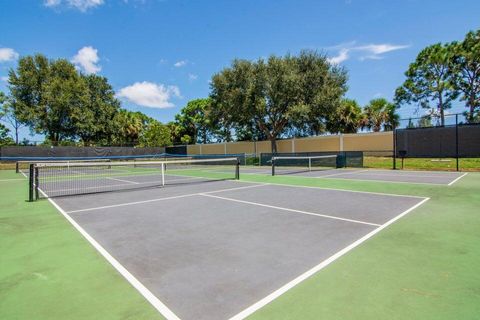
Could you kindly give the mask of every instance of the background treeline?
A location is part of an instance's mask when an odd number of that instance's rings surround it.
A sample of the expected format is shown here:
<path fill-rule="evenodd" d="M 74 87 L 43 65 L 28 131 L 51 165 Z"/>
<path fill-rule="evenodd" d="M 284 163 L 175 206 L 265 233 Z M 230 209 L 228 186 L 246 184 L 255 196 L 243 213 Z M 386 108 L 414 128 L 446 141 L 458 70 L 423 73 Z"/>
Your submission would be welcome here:
<path fill-rule="evenodd" d="M 81 74 L 65 59 L 50 60 L 41 54 L 19 58 L 17 69 L 10 70 L 8 80 L 9 94 L 0 93 L 1 119 L 12 127 L 11 137 L 5 125 L 0 125 L 0 144 L 18 143 L 18 130 L 25 125 L 34 133 L 45 135 L 45 144 L 152 146 L 248 140 L 270 140 L 274 152 L 277 138 L 300 137 L 330 133 L 353 133 L 363 130 L 375 131 L 390 130 L 399 123 L 397 111 L 403 104 L 426 109 L 421 123 L 427 123 L 434 117 L 444 124 L 445 115 L 455 102 L 464 103 L 466 121 L 477 122 L 480 117 L 480 31 L 468 33 L 463 41 L 432 45 L 422 50 L 405 73 L 406 81 L 396 90 L 394 102 L 376 98 L 362 107 L 354 100 L 346 98 L 348 74 L 344 68 L 331 64 L 325 54 L 306 50 L 296 55 L 277 56 L 251 61 L 236 59 L 231 65 L 212 76 L 209 98 L 191 100 L 176 116 L 174 121 L 164 124 L 142 113 L 123 109 L 106 77 Z"/>

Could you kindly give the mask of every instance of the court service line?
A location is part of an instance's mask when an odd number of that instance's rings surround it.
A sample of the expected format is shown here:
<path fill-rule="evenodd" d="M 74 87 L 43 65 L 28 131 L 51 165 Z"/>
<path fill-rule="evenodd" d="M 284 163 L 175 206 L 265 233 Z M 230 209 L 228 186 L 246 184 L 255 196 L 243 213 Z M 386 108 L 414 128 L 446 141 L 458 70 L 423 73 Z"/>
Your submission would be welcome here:
<path fill-rule="evenodd" d="M 316 213 L 299 210 L 281 207 L 275 206 L 254 202 L 218 196 L 204 193 L 200 193 L 199 195 L 207 197 L 215 198 L 224 200 L 229 201 L 242 203 L 257 206 L 265 207 L 278 210 L 286 211 L 308 215 L 331 219 L 338 220 L 355 223 L 368 225 L 375 226 L 382 226 L 378 224 L 362 221 L 334 216 Z"/>
<path fill-rule="evenodd" d="M 418 182 L 400 181 L 386 180 L 382 180 L 378 178 L 369 179 L 349 178 L 337 178 L 333 177 L 331 178 L 327 176 L 319 176 L 315 177 L 307 176 L 300 176 L 303 178 L 324 179 L 340 179 L 343 181 L 349 181 L 347 180 L 355 181 L 376 182 L 388 183 L 399 184 L 397 183 L 404 184 L 413 184 L 424 185 L 441 186 L 445 186 L 448 184 L 446 183 L 438 183 Z"/>
<path fill-rule="evenodd" d="M 15 178 L 11 179 L 0 179 L 0 182 L 4 182 L 17 181 L 25 181 L 25 179 L 23 178 L 21 179 Z"/>
<path fill-rule="evenodd" d="M 447 185 L 450 186 L 452 185 L 462 178 L 468 174 L 466 173 L 463 174 L 459 177 L 455 179 L 451 182 Z"/>
<path fill-rule="evenodd" d="M 192 194 L 187 194 L 168 197 L 152 199 L 132 202 L 103 206 L 88 208 L 69 211 L 67 212 L 68 214 L 73 213 L 92 211 L 120 207 L 129 206 L 148 203 L 169 200 L 182 198 L 196 196 L 200 195 L 202 193 L 190 193 Z M 211 191 L 203 192 L 203 194 L 207 194 L 214 193 L 229 191 L 238 190 L 249 188 L 253 188 L 263 186 L 267 184 L 257 184 L 255 185 L 246 186 L 235 188 L 230 188 Z"/>
<path fill-rule="evenodd" d="M 139 182 L 135 182 L 133 181 L 120 179 L 116 178 L 108 177 L 106 179 L 112 180 L 116 181 L 129 183 L 132 184 L 140 184 Z"/>
<path fill-rule="evenodd" d="M 255 303 L 229 319 L 230 320 L 240 320 L 245 318 L 268 304 L 300 283 L 309 278 L 336 260 L 361 244 L 370 238 L 395 222 L 404 216 L 423 204 L 431 198 L 424 198 L 424 199 L 412 207 L 406 210 L 390 220 L 354 242 L 323 261 L 319 264 L 281 287 L 267 296 Z"/>
<path fill-rule="evenodd" d="M 347 172 L 342 172 L 338 173 L 330 174 L 319 176 L 320 177 L 328 177 L 341 175 L 350 174 L 355 174 L 367 171 L 370 171 L 367 169 L 363 170 L 350 170 Z"/>
<path fill-rule="evenodd" d="M 361 191 L 344 189 L 324 187 L 318 186 L 308 186 L 288 184 L 277 183 L 267 182 L 269 183 L 264 183 L 269 185 L 299 188 L 304 188 L 324 190 L 338 191 L 342 192 L 353 193 L 357 193 L 368 194 L 388 196 L 397 197 L 406 197 L 423 199 L 426 197 L 411 195 L 405 195 L 399 194 L 385 193 L 366 191 Z M 258 183 L 258 182 L 242 180 L 239 182 L 246 183 Z M 316 177 L 308 177 L 311 178 L 318 178 Z"/>
<path fill-rule="evenodd" d="M 117 260 L 91 236 L 72 218 L 55 202 L 50 197 L 49 199 L 50 203 L 55 207 L 94 248 L 117 270 L 139 293 L 156 309 L 168 320 L 180 320 L 180 318 L 174 313 L 136 278 Z"/>
<path fill-rule="evenodd" d="M 420 174 L 414 175 L 416 174 L 411 174 L 408 172 L 405 173 L 401 171 L 396 171 L 384 172 L 386 171 L 377 172 L 373 170 L 369 170 L 367 171 L 357 172 L 354 174 L 359 173 L 363 173 L 367 172 L 373 176 L 377 176 L 396 177 L 405 177 L 426 178 L 447 178 L 447 176 L 443 175 L 430 175 Z"/>

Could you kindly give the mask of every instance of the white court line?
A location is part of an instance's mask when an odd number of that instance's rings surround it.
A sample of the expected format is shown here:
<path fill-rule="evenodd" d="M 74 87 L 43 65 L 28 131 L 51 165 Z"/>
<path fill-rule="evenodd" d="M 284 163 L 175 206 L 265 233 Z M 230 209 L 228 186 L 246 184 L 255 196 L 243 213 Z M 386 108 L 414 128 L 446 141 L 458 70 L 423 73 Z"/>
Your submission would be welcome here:
<path fill-rule="evenodd" d="M 111 205 L 81 209 L 69 211 L 66 213 L 74 213 L 90 211 L 120 207 L 127 206 L 135 205 L 160 201 L 176 199 L 201 195 L 202 193 L 192 193 L 190 194 L 180 195 L 168 197 L 152 199 L 125 203 Z M 215 193 L 229 191 L 244 189 L 249 188 L 253 188 L 263 186 L 266 184 L 255 184 L 257 185 L 246 186 L 235 188 L 222 189 L 213 191 L 203 192 L 205 194 Z"/>
<path fill-rule="evenodd" d="M 25 179 L 23 178 L 21 179 L 15 178 L 13 179 L 0 179 L 0 182 L 4 182 L 15 181 L 25 181 Z"/>
<path fill-rule="evenodd" d="M 328 177 L 341 175 L 350 174 L 354 174 L 363 172 L 368 171 L 370 170 L 366 169 L 364 170 L 351 170 L 347 172 L 343 172 L 331 174 L 323 175 L 317 177 Z"/>
<path fill-rule="evenodd" d="M 63 209 L 50 198 L 48 200 L 77 230 L 121 275 L 138 291 L 144 296 L 144 298 L 168 320 L 179 320 L 181 319 L 177 316 L 149 290 L 137 279 L 104 248 L 65 212 Z M 45 195 L 42 190 L 39 191 Z"/>
<path fill-rule="evenodd" d="M 345 181 L 351 180 L 354 181 L 376 182 L 389 183 L 411 184 L 426 185 L 441 186 L 445 186 L 448 184 L 444 183 L 436 183 L 418 182 L 398 181 L 387 180 L 375 179 L 366 179 L 350 178 L 346 177 L 348 178 L 336 178 Z M 310 176 L 300 176 L 303 178 L 324 179 L 336 179 L 334 176 L 333 178 L 322 176 L 312 177 Z"/>
<path fill-rule="evenodd" d="M 425 170 L 421 170 L 401 169 L 384 169 L 368 168 L 372 171 L 379 172 L 393 172 L 391 171 L 398 172 L 404 172 L 408 173 L 411 172 L 416 173 L 414 172 L 421 173 L 429 173 L 439 175 L 439 176 L 444 175 L 451 175 L 459 173 L 455 171 L 439 171 Z"/>
<path fill-rule="evenodd" d="M 418 203 L 369 233 L 336 253 L 316 266 L 294 279 L 257 302 L 229 319 L 230 320 L 239 320 L 245 318 L 274 300 L 289 290 L 318 272 L 336 260 L 361 244 L 373 236 L 393 223 L 418 207 L 430 199 L 431 198 L 425 198 Z"/>
<path fill-rule="evenodd" d="M 128 180 L 119 179 L 117 178 L 108 177 L 105 179 L 113 180 L 121 182 L 126 182 L 132 184 L 141 184 L 138 182 L 136 182 Z"/>
<path fill-rule="evenodd" d="M 450 186 L 452 185 L 462 178 L 468 174 L 466 173 L 465 173 L 459 177 L 455 179 L 451 182 L 447 185 Z"/>
<path fill-rule="evenodd" d="M 236 202 L 258 206 L 265 207 L 278 210 L 286 211 L 308 215 L 316 216 L 331 219 L 338 220 L 355 223 L 376 226 L 381 226 L 378 224 L 362 221 L 334 216 L 316 213 L 293 209 L 269 205 L 253 202 L 224 197 L 203 193 L 198 194 L 206 197 L 210 197 L 229 201 Z"/>
<path fill-rule="evenodd" d="M 357 193 L 368 194 L 379 195 L 397 197 L 406 197 L 423 199 L 426 198 L 421 196 L 407 195 L 400 194 L 384 193 L 377 192 L 363 191 L 351 190 L 335 188 L 324 187 L 316 186 L 291 185 L 289 184 L 275 183 L 269 182 L 264 184 L 269 185 L 274 185 L 287 187 L 304 188 L 314 189 L 327 190 L 338 191 L 350 193 Z M 259 182 L 241 180 L 241 181 L 238 182 L 247 183 L 253 183 L 255 184 Z M 317 177 L 308 177 L 311 178 L 319 178 Z M 373 180 L 369 180 L 367 181 L 371 181 Z"/>
<path fill-rule="evenodd" d="M 381 176 L 402 177 L 406 177 L 427 178 L 447 178 L 447 176 L 437 175 L 426 175 L 418 174 L 417 175 L 411 174 L 407 173 L 409 172 L 404 173 L 400 171 L 393 171 L 387 172 L 383 171 L 377 172 L 373 170 L 368 170 L 367 172 L 372 175 L 375 176 Z M 361 171 L 363 172 L 355 172 L 358 173 L 365 173 L 365 171 Z"/>

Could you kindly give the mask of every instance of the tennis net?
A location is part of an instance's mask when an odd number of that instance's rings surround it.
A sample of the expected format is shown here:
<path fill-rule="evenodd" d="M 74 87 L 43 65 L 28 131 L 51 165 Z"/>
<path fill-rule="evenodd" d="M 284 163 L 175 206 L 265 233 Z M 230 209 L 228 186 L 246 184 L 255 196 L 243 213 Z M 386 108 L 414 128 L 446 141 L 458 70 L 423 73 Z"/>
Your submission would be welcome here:
<path fill-rule="evenodd" d="M 272 156 L 271 160 L 272 170 L 272 175 L 285 174 L 292 174 L 302 172 L 317 170 L 333 169 L 338 167 L 337 155 L 321 155 L 317 156 Z"/>
<path fill-rule="evenodd" d="M 93 162 L 41 162 L 31 164 L 29 168 L 29 200 L 32 201 L 41 198 L 76 195 L 146 188 L 162 187 L 172 185 L 207 182 L 218 180 L 239 179 L 239 158 L 217 158 L 215 159 L 188 159 L 164 161 Z"/>

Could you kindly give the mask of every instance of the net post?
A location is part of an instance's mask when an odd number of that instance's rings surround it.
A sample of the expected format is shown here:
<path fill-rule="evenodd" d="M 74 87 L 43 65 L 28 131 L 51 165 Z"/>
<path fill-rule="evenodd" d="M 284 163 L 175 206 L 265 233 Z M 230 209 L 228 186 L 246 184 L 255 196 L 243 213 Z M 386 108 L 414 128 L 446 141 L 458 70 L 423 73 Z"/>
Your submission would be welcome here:
<path fill-rule="evenodd" d="M 38 169 L 37 169 L 34 164 L 33 170 L 34 172 L 35 182 L 34 180 L 35 190 L 35 200 L 38 200 L 39 198 L 39 184 Z"/>
<path fill-rule="evenodd" d="M 396 155 L 397 151 L 396 140 L 396 129 L 397 131 L 395 124 L 393 126 L 393 170 L 395 170 L 397 169 L 396 164 Z"/>
<path fill-rule="evenodd" d="M 273 155 L 271 159 L 271 163 L 272 169 L 271 167 L 272 172 L 272 176 L 275 176 L 275 159 Z"/>
<path fill-rule="evenodd" d="M 311 159 L 313 158 L 309 157 L 308 160 L 309 173 L 311 170 Z"/>
<path fill-rule="evenodd" d="M 30 164 L 29 169 L 29 202 L 33 202 L 34 200 L 34 164 Z"/>
<path fill-rule="evenodd" d="M 15 166 L 16 170 L 16 173 L 19 173 L 20 172 L 19 167 L 19 161 L 16 161 L 16 168 Z"/>
<path fill-rule="evenodd" d="M 165 164 L 163 161 L 161 164 L 161 174 L 162 186 L 165 186 Z"/>
<path fill-rule="evenodd" d="M 237 158 L 236 166 L 235 171 L 235 179 L 238 180 L 240 179 L 240 158 Z"/>
<path fill-rule="evenodd" d="M 459 139 L 458 122 L 458 114 L 455 114 L 455 130 L 456 148 L 456 171 L 459 171 Z"/>

